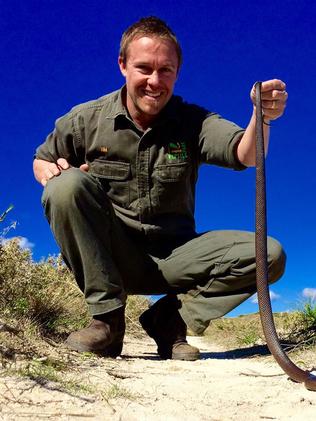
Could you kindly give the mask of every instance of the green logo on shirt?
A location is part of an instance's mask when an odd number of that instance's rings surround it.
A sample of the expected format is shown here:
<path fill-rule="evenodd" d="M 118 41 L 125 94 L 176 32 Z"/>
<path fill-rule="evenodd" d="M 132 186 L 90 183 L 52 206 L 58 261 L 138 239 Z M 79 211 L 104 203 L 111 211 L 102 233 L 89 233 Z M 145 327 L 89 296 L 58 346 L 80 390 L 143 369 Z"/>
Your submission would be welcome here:
<path fill-rule="evenodd" d="M 168 160 L 185 160 L 187 157 L 187 148 L 185 143 L 183 142 L 171 142 L 170 144 L 169 142 L 167 156 Z"/>

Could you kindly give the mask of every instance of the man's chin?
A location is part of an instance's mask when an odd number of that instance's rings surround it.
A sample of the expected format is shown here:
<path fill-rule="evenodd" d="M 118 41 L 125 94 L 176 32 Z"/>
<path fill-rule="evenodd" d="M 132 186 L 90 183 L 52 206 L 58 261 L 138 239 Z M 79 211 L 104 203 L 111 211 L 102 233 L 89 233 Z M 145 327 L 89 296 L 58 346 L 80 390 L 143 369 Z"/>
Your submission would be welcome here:
<path fill-rule="evenodd" d="M 160 113 L 163 108 L 165 104 L 158 103 L 160 104 L 150 105 L 146 105 L 141 108 L 143 113 L 153 117 L 158 115 Z"/>

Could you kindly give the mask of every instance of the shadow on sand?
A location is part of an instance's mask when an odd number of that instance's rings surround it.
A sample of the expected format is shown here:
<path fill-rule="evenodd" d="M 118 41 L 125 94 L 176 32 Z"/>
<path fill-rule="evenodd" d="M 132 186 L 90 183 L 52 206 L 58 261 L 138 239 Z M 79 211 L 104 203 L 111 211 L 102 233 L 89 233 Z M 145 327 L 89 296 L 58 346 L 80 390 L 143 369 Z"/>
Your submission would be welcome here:
<path fill-rule="evenodd" d="M 217 359 L 217 360 L 232 359 L 237 359 L 257 357 L 262 357 L 266 356 L 271 355 L 267 345 L 254 345 L 256 346 L 242 348 L 238 348 L 230 350 L 226 350 L 213 352 L 200 352 L 200 360 Z M 140 359 L 156 361 L 161 359 L 157 354 L 148 352 L 141 355 L 134 356 L 132 355 L 123 355 L 122 358 Z M 283 349 L 287 352 L 291 350 L 296 345 L 292 343 L 283 343 Z"/>

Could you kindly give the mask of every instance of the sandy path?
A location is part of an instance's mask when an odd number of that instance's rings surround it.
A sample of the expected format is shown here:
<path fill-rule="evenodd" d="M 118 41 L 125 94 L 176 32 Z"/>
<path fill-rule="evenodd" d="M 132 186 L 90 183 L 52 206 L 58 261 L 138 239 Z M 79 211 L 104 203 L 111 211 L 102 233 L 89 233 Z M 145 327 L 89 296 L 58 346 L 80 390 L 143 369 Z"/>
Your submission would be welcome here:
<path fill-rule="evenodd" d="M 152 340 L 143 340 L 127 339 L 124 348 L 122 358 L 114 360 L 95 358 L 82 361 L 72 373 L 76 381 L 96 389 L 93 395 L 81 392 L 79 396 L 59 390 L 52 381 L 42 385 L 30 380 L 9 378 L 0 378 L 0 420 L 68 420 L 75 421 L 84 419 L 121 421 L 165 421 L 186 420 L 191 421 L 240 420 L 244 421 L 261 420 L 302 420 L 307 421 L 316 419 L 316 392 L 307 391 L 303 385 L 290 382 L 270 357 L 244 358 L 233 359 L 221 349 L 206 344 L 205 338 L 190 338 L 190 342 L 200 347 L 202 354 L 202 359 L 196 362 L 162 361 L 157 358 Z"/>

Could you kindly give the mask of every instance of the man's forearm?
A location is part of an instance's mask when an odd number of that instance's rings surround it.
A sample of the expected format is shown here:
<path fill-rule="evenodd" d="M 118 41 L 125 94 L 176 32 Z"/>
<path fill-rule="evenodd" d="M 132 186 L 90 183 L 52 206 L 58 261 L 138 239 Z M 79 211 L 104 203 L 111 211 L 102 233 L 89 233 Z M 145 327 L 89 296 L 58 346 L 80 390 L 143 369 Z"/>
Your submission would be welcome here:
<path fill-rule="evenodd" d="M 256 123 L 255 108 L 254 110 L 251 119 L 247 127 L 245 132 L 240 141 L 237 150 L 237 155 L 240 162 L 244 165 L 248 167 L 255 166 L 256 162 L 256 132 L 255 134 L 256 127 Z M 265 148 L 265 153 L 267 156 L 270 130 L 269 125 L 269 121 L 265 120 L 265 123 L 263 128 L 264 132 Z"/>

